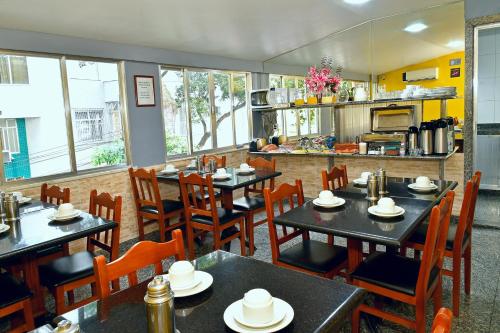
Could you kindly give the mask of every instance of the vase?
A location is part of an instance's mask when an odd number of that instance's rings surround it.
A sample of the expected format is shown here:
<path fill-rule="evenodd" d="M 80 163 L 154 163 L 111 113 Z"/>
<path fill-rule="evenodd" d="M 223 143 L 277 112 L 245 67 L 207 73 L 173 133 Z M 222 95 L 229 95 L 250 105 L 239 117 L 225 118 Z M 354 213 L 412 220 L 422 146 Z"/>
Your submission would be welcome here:
<path fill-rule="evenodd" d="M 316 96 L 308 96 L 307 100 L 307 104 L 311 105 L 318 104 L 318 100 Z"/>
<path fill-rule="evenodd" d="M 317 104 L 322 104 L 322 95 L 321 93 L 316 95 L 317 100 Z"/>

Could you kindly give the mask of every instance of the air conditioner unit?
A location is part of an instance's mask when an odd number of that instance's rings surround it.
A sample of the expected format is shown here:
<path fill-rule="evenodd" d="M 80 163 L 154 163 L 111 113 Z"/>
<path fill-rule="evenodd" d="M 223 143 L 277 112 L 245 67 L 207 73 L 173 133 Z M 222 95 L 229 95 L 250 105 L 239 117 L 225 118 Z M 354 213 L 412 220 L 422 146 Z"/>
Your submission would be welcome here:
<path fill-rule="evenodd" d="M 8 163 L 12 161 L 12 156 L 11 152 L 7 150 L 3 150 L 2 153 L 3 157 L 3 161 L 4 163 Z"/>
<path fill-rule="evenodd" d="M 439 74 L 439 70 L 436 66 L 436 68 L 430 68 L 412 71 L 404 72 L 403 75 L 403 81 L 406 82 L 425 80 L 431 80 L 438 79 Z"/>

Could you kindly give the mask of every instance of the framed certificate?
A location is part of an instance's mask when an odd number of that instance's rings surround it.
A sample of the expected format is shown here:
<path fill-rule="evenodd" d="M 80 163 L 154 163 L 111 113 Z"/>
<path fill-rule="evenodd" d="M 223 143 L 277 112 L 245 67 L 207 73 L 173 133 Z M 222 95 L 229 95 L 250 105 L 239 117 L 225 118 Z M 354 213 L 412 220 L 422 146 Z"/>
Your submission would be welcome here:
<path fill-rule="evenodd" d="M 154 77 L 152 76 L 135 75 L 134 78 L 135 89 L 136 101 L 136 107 L 150 107 L 156 105 L 155 96 L 154 81 Z"/>

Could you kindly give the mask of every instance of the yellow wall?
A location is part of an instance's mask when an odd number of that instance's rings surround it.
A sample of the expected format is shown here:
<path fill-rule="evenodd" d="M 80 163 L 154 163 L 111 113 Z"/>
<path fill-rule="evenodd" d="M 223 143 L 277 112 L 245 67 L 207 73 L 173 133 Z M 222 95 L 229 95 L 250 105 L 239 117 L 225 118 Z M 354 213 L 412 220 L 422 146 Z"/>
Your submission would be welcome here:
<path fill-rule="evenodd" d="M 406 84 L 419 85 L 428 88 L 447 86 L 457 86 L 457 99 L 448 101 L 448 115 L 464 120 L 464 84 L 465 66 L 464 51 L 453 53 L 421 63 L 412 65 L 389 72 L 378 76 L 378 84 L 386 84 L 386 91 L 401 90 L 405 89 Z M 402 73 L 408 71 L 435 67 L 439 67 L 439 75 L 437 80 L 424 80 L 407 83 L 402 81 Z M 424 101 L 424 120 L 428 120 L 435 119 L 440 117 L 440 101 Z M 460 67 L 461 72 L 461 76 L 457 78 L 450 78 L 450 69 Z M 461 66 L 449 66 L 449 59 L 461 58 Z"/>

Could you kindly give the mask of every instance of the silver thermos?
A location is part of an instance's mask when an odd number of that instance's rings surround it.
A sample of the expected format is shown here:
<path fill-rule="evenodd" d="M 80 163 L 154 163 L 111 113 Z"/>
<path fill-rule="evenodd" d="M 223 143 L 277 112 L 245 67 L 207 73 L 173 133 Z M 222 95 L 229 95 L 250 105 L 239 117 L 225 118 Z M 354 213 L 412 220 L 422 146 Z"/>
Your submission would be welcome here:
<path fill-rule="evenodd" d="M 424 156 L 425 155 L 432 155 L 433 153 L 434 140 L 433 139 L 433 128 L 432 123 L 428 122 L 422 122 L 420 128 L 419 136 L 420 142 L 420 148 L 422 151 Z"/>
<path fill-rule="evenodd" d="M 17 220 L 20 218 L 19 207 L 19 203 L 18 198 L 11 193 L 10 193 L 6 196 L 5 196 L 3 204 L 5 212 L 5 219 L 3 219 L 7 222 L 12 222 Z"/>
<path fill-rule="evenodd" d="M 3 192 L 0 192 L 0 219 L 2 222 L 5 218 L 5 192 L 1 191 Z"/>
<path fill-rule="evenodd" d="M 435 154 L 444 155 L 448 154 L 448 125 L 447 120 L 443 119 L 440 119 L 435 122 L 434 139 L 434 152 Z"/>
<path fill-rule="evenodd" d="M 419 147 L 418 146 L 418 128 L 414 126 L 410 126 L 412 127 L 409 127 L 408 140 L 408 152 L 411 154 L 415 154 L 415 153 Z"/>
<path fill-rule="evenodd" d="M 147 285 L 147 292 L 144 298 L 146 306 L 147 317 L 148 333 L 176 333 L 175 322 L 174 294 L 171 289 L 169 282 L 160 275 L 158 275 Z"/>
<path fill-rule="evenodd" d="M 371 201 L 375 201 L 378 200 L 379 196 L 379 192 L 378 179 L 376 175 L 373 174 L 369 176 L 367 184 L 367 195 L 366 199 Z"/>
<path fill-rule="evenodd" d="M 379 169 L 377 173 L 378 193 L 380 197 L 384 195 L 389 193 L 387 190 L 387 178 L 386 171 L 383 169 Z"/>
<path fill-rule="evenodd" d="M 446 117 L 448 128 L 448 153 L 452 153 L 454 151 L 455 145 L 455 141 L 454 122 L 454 118 L 452 117 L 448 117 L 447 119 Z"/>

